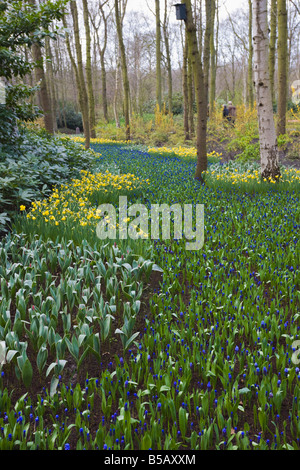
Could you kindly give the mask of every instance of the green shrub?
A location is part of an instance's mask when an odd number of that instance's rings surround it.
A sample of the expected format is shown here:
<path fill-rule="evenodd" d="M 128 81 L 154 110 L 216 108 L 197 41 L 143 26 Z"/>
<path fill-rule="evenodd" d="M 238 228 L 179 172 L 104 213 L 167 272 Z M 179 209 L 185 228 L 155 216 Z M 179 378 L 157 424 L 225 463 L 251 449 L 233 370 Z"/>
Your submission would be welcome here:
<path fill-rule="evenodd" d="M 292 141 L 291 140 L 290 137 L 286 134 L 282 134 L 277 137 L 277 139 L 278 147 L 284 149 L 285 149 L 288 143 Z"/>
<path fill-rule="evenodd" d="M 243 152 L 238 156 L 239 161 L 258 160 L 260 157 L 260 149 L 259 142 L 255 142 L 257 143 L 248 144 L 245 148 Z"/>
<path fill-rule="evenodd" d="M 57 124 L 59 129 L 65 128 L 75 130 L 79 128 L 82 133 L 83 131 L 83 124 L 82 115 L 81 113 L 76 111 L 74 107 L 70 102 L 63 107 L 60 107 L 60 109 L 59 113 L 57 117 Z"/>
<path fill-rule="evenodd" d="M 69 140 L 63 141 L 59 138 L 54 138 L 43 131 L 36 133 L 23 130 L 18 138 L 18 145 L 13 144 L 9 145 L 0 144 L 0 233 L 8 229 L 8 223 L 15 212 L 19 210 L 20 205 L 28 205 L 33 200 L 42 198 L 48 195 L 52 188 L 80 175 L 80 170 L 92 170 L 94 162 L 94 157 L 92 153 L 84 150 L 82 146 Z"/>

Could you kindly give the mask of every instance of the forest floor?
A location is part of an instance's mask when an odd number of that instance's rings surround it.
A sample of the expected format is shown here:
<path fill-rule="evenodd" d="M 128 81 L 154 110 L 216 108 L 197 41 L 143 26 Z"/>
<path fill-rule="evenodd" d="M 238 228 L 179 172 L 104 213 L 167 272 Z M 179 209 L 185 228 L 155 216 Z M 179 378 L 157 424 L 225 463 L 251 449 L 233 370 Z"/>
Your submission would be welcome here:
<path fill-rule="evenodd" d="M 292 168 L 300 169 L 300 152 L 297 159 L 296 157 L 291 158 L 290 156 L 292 147 L 296 145 L 300 146 L 300 136 L 292 142 L 287 143 L 285 147 L 279 149 L 279 160 L 281 165 L 285 167 Z M 227 162 L 236 160 L 241 151 L 237 150 L 229 150 L 228 147 L 230 140 L 226 140 L 217 142 L 215 139 L 212 143 L 208 143 L 208 152 L 215 150 L 215 152 L 222 154 L 222 161 Z M 251 141 L 251 145 L 252 144 L 258 143 L 259 139 L 255 138 Z M 259 162 L 259 160 L 256 161 Z"/>

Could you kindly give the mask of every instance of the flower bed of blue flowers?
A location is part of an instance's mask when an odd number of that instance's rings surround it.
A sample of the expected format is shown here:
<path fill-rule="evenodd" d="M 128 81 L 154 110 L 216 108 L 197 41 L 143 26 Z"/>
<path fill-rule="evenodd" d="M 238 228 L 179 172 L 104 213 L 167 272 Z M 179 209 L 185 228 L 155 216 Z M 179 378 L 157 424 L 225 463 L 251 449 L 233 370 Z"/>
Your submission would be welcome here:
<path fill-rule="evenodd" d="M 186 251 L 185 240 L 152 241 L 151 260 L 144 259 L 138 276 L 134 257 L 115 246 L 93 248 L 84 242 L 79 248 L 71 241 L 60 240 L 52 241 L 16 233 L 3 239 L 0 246 L 1 267 L 0 342 L 5 340 L 8 350 L 0 381 L 0 449 L 197 450 L 300 449 L 300 367 L 298 363 L 300 302 L 299 243 L 299 192 L 294 188 L 280 190 L 273 185 L 257 192 L 224 185 L 202 185 L 194 180 L 195 162 L 172 156 L 154 155 L 129 147 L 98 145 L 92 147 L 98 154 L 98 167 L 133 174 L 150 182 L 143 194 L 132 194 L 131 201 L 146 204 L 203 204 L 205 215 L 205 243 L 200 251 Z M 151 266 L 159 266 L 164 272 L 151 271 Z"/>

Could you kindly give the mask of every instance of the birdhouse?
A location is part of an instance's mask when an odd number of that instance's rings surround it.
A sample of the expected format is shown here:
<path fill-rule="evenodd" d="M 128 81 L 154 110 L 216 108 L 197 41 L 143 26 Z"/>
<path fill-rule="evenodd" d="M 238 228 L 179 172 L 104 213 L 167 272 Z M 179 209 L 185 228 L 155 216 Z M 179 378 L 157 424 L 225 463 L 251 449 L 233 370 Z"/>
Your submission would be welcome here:
<path fill-rule="evenodd" d="M 176 9 L 176 19 L 178 20 L 182 20 L 186 21 L 187 19 L 187 15 L 186 4 L 182 3 L 179 3 L 174 5 Z"/>

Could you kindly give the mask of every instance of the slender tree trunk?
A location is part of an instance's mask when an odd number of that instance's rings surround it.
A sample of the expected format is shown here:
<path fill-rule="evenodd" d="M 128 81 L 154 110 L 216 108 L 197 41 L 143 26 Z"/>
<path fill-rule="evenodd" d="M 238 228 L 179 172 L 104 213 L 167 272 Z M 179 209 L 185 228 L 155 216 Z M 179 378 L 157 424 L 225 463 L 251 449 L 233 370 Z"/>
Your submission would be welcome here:
<path fill-rule="evenodd" d="M 203 19 L 202 4 L 202 0 L 199 0 L 199 19 L 198 24 L 199 28 L 198 35 L 198 43 L 200 59 L 202 60 L 203 52 Z M 196 9 L 196 0 L 195 2 L 195 11 Z"/>
<path fill-rule="evenodd" d="M 36 44 L 32 46 L 34 61 L 38 64 L 35 69 L 35 77 L 36 81 L 40 84 L 39 95 L 40 102 L 44 116 L 44 120 L 45 126 L 46 131 L 53 135 L 54 131 L 53 116 L 52 112 L 51 103 L 49 93 L 47 86 L 46 77 L 43 64 L 43 58 L 40 46 Z"/>
<path fill-rule="evenodd" d="M 275 88 L 274 84 L 275 74 L 275 66 L 276 50 L 277 28 L 277 0 L 271 0 L 270 23 L 270 32 L 269 55 L 269 63 L 270 83 L 272 99 L 273 105 L 275 102 Z"/>
<path fill-rule="evenodd" d="M 117 30 L 120 51 L 121 63 L 122 76 L 123 80 L 124 98 L 124 112 L 125 118 L 126 136 L 126 140 L 130 140 L 131 133 L 130 128 L 130 93 L 128 73 L 127 68 L 125 47 L 123 37 L 122 22 L 119 5 L 119 0 L 115 0 L 115 11 Z"/>
<path fill-rule="evenodd" d="M 212 27 L 212 23 L 211 19 L 212 15 L 212 4 L 213 0 L 205 0 L 206 18 L 206 27 L 204 37 L 203 61 L 204 79 L 205 94 L 207 101 L 207 107 L 209 103 L 208 97 L 209 98 L 208 90 L 209 88 L 209 83 L 210 61 L 210 49 L 211 43 Z"/>
<path fill-rule="evenodd" d="M 167 66 L 168 80 L 168 104 L 169 114 L 172 114 L 173 104 L 173 90 L 172 69 L 171 55 L 170 48 L 170 43 L 169 39 L 168 26 L 167 21 L 168 23 L 167 12 L 167 0 L 165 0 L 165 10 L 163 28 L 164 38 L 166 53 Z"/>
<path fill-rule="evenodd" d="M 156 102 L 160 112 L 162 108 L 162 86 L 161 63 L 161 32 L 160 9 L 160 0 L 155 0 L 156 27 Z"/>
<path fill-rule="evenodd" d="M 101 85 L 102 91 L 102 102 L 103 114 L 104 118 L 107 123 L 109 122 L 108 111 L 107 89 L 107 79 L 105 61 L 104 54 L 100 54 L 101 68 L 101 81 L 102 87 Z"/>
<path fill-rule="evenodd" d="M 89 118 L 88 97 L 85 82 L 83 68 L 79 26 L 77 5 L 75 0 L 71 0 L 70 4 L 72 17 L 73 21 L 75 41 L 76 56 L 77 60 L 77 65 L 72 53 L 68 32 L 66 35 L 66 42 L 68 51 L 72 65 L 75 75 L 79 101 L 79 105 L 81 110 L 82 115 L 84 132 L 85 138 L 85 147 L 87 150 L 90 146 L 90 127 Z M 66 29 L 67 27 L 66 20 L 64 17 L 64 25 Z"/>
<path fill-rule="evenodd" d="M 86 72 L 87 90 L 88 96 L 89 110 L 90 130 L 91 138 L 96 138 L 96 131 L 95 129 L 96 125 L 95 106 L 95 102 L 93 86 L 92 75 L 91 45 L 91 35 L 89 19 L 89 15 L 88 4 L 87 0 L 82 0 L 83 8 L 83 13 L 85 30 L 86 40 Z"/>
<path fill-rule="evenodd" d="M 104 37 L 102 50 L 100 47 L 100 42 L 98 42 L 98 46 L 100 54 L 101 66 L 101 72 L 102 92 L 102 99 L 103 113 L 105 121 L 109 122 L 108 110 L 107 87 L 107 78 L 105 60 L 105 55 L 107 46 L 108 34 L 108 19 L 105 15 L 102 3 L 100 9 L 102 16 L 104 24 Z M 97 41 L 100 39 L 97 35 Z"/>
<path fill-rule="evenodd" d="M 257 99 L 257 105 L 259 125 L 260 150 L 261 160 L 261 176 L 263 180 L 269 178 L 276 179 L 280 174 L 276 133 L 274 120 L 268 63 L 269 50 L 268 27 L 268 21 L 267 0 L 253 0 L 254 31 L 254 76 Z"/>
<path fill-rule="evenodd" d="M 184 48 L 183 59 L 182 77 L 183 85 L 183 96 L 184 118 L 184 126 L 185 140 L 190 140 L 189 119 L 189 106 L 188 83 L 188 42 L 186 37 Z"/>
<path fill-rule="evenodd" d="M 119 81 L 120 61 L 120 55 L 118 50 L 118 57 L 116 65 L 115 85 L 114 104 L 114 113 L 116 125 L 117 128 L 120 128 L 120 120 L 118 110 L 118 99 L 119 85 Z"/>
<path fill-rule="evenodd" d="M 278 0 L 278 70 L 278 114 L 277 135 L 284 134 L 286 133 L 286 119 L 287 97 L 287 67 L 288 63 L 287 32 L 287 9 L 286 0 Z"/>
<path fill-rule="evenodd" d="M 48 90 L 50 90 L 51 105 L 53 125 L 53 130 L 54 134 L 58 130 L 57 125 L 57 112 L 58 108 L 57 103 L 57 96 L 55 84 L 55 79 L 53 65 L 53 57 L 51 49 L 50 42 L 49 38 L 45 38 L 45 50 L 47 58 L 46 70 L 48 78 Z"/>
<path fill-rule="evenodd" d="M 211 59 L 210 74 L 209 98 L 209 106 L 210 116 L 214 111 L 215 104 L 216 82 L 216 59 L 215 36 L 214 32 L 215 30 L 214 26 L 215 22 L 216 10 L 216 0 L 211 0 L 211 16 L 210 20 L 211 24 L 210 43 L 210 55 Z"/>
<path fill-rule="evenodd" d="M 247 83 L 248 81 L 247 92 L 247 103 L 251 110 L 252 108 L 253 110 L 254 103 L 253 80 L 253 44 L 252 40 L 253 22 L 253 13 L 252 0 L 248 0 L 249 10 L 249 22 L 248 39 L 249 43 L 248 64 L 248 78 Z"/>
<path fill-rule="evenodd" d="M 107 87 L 107 77 L 105 61 L 105 55 L 107 46 L 108 30 L 108 17 L 110 14 L 106 15 L 104 11 L 103 5 L 101 2 L 99 6 L 104 25 L 104 36 L 101 49 L 99 32 L 100 24 L 97 28 L 95 19 L 91 15 L 90 18 L 94 29 L 95 35 L 95 47 L 97 46 L 100 57 L 101 73 L 101 87 L 102 103 L 103 115 L 106 122 L 109 122 L 108 110 Z"/>
<path fill-rule="evenodd" d="M 194 112 L 194 107 L 195 97 L 194 86 L 193 73 L 192 56 L 191 52 L 188 47 L 188 91 L 189 121 L 189 130 L 191 139 L 193 137 L 195 133 Z"/>
<path fill-rule="evenodd" d="M 186 27 L 189 47 L 191 53 L 195 87 L 197 107 L 197 164 L 195 178 L 202 182 L 203 182 L 203 172 L 207 170 L 207 145 L 206 141 L 207 121 L 207 96 L 204 79 L 203 67 L 199 51 L 196 26 L 193 17 L 191 0 L 182 0 L 182 3 L 186 3 L 187 13 Z"/>
<path fill-rule="evenodd" d="M 40 104 L 44 115 L 44 122 L 46 131 L 52 134 L 54 133 L 53 112 L 52 113 L 51 102 L 49 92 L 47 85 L 46 77 L 44 67 L 44 62 L 41 47 L 37 44 L 33 44 L 32 49 L 33 58 L 35 63 L 35 80 L 40 84 L 39 95 Z M 36 5 L 36 0 L 29 0 L 29 2 L 34 8 Z"/>

